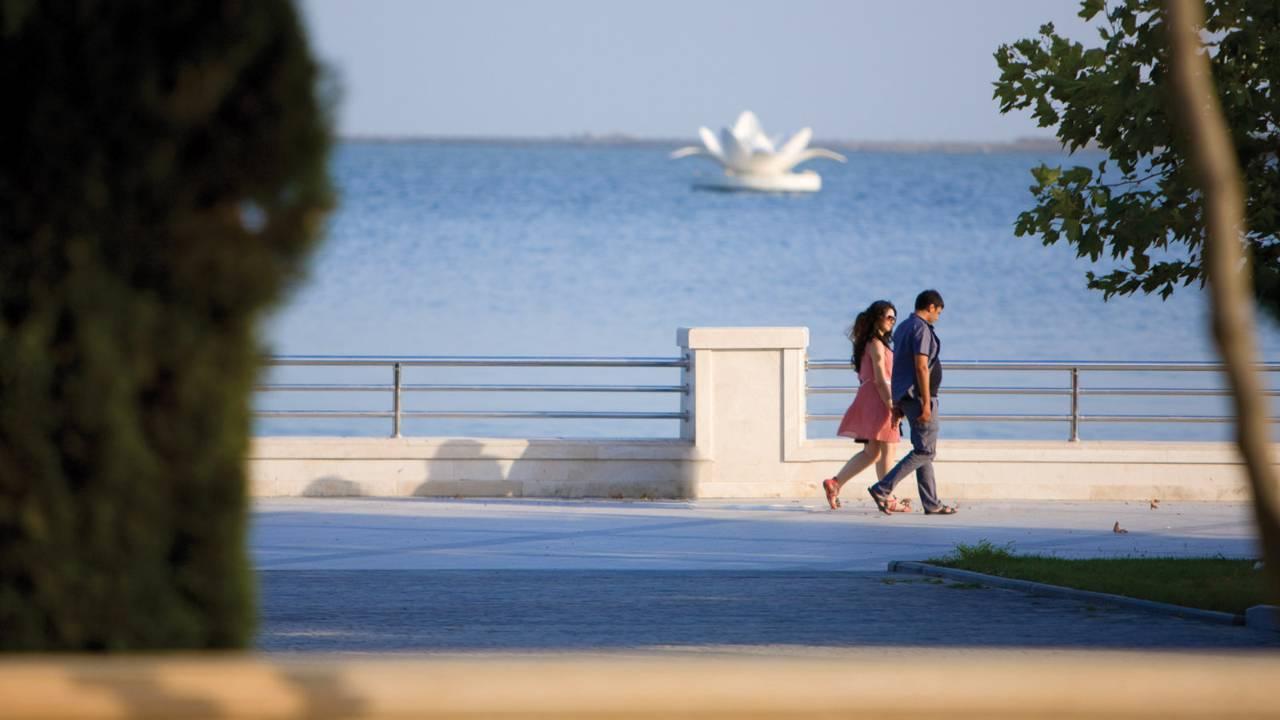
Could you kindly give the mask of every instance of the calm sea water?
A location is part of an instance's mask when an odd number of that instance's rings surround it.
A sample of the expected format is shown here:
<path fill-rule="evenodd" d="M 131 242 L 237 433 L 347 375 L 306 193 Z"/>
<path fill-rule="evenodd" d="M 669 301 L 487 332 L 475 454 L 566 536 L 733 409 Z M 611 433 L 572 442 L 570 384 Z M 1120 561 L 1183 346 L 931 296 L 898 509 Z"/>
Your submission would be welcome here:
<path fill-rule="evenodd" d="M 1084 286 L 1087 264 L 1069 249 L 1013 236 L 1013 220 L 1031 203 L 1029 169 L 1040 162 L 1074 162 L 1057 155 L 854 152 L 847 163 L 813 162 L 826 184 L 821 193 L 801 195 L 732 194 L 692 190 L 693 179 L 719 170 L 703 159 L 669 160 L 662 146 L 400 142 L 342 144 L 331 167 L 341 197 L 325 242 L 312 259 L 309 276 L 266 324 L 265 339 L 274 353 L 350 355 L 581 355 L 676 356 L 675 329 L 684 326 L 807 326 L 812 359 L 848 357 L 844 331 L 858 311 L 877 298 L 889 298 L 905 316 L 918 290 L 935 286 L 948 302 L 939 330 L 948 359 L 1087 360 L 1209 360 L 1215 357 L 1206 329 L 1204 296 L 1195 288 L 1182 289 L 1166 302 L 1148 296 L 1103 300 Z M 410 421 L 405 430 L 413 434 L 511 436 L 675 436 L 677 421 L 470 421 Z M 413 394 L 405 401 L 409 409 L 679 409 L 676 396 Z M 674 384 L 677 371 L 435 371 L 406 370 L 405 382 L 585 382 Z M 378 435 L 389 429 L 382 420 L 260 421 L 258 433 Z M 1085 437 L 1222 438 L 1227 426 L 1090 425 Z M 1084 412 L 1220 414 L 1226 406 L 1218 401 L 1091 401 Z M 384 395 L 298 396 L 262 395 L 259 408 L 389 408 Z M 944 412 L 1062 412 L 1063 399 L 1001 401 L 955 395 L 945 399 Z M 1064 424 L 957 424 L 947 430 L 952 437 L 1065 437 Z M 947 382 L 970 385 L 1065 385 L 1065 376 L 953 374 Z M 276 372 L 276 380 L 388 382 L 387 371 Z M 1090 376 L 1092 386 L 1213 384 L 1214 377 Z M 1265 358 L 1280 358 L 1280 330 L 1268 321 L 1260 336 Z M 810 412 L 842 412 L 847 397 L 811 397 Z M 813 372 L 813 385 L 851 385 L 853 373 Z M 831 436 L 830 424 L 811 423 L 810 436 Z"/>

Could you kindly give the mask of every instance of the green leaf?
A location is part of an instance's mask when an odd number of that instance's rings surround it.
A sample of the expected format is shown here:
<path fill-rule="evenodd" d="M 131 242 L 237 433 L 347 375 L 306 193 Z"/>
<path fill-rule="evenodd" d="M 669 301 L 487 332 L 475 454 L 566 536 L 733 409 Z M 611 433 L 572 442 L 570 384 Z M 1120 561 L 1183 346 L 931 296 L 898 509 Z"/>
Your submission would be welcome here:
<path fill-rule="evenodd" d="M 1078 16 L 1086 20 L 1090 20 L 1096 15 L 1105 9 L 1106 0 L 1084 0 Z"/>
<path fill-rule="evenodd" d="M 1063 226 L 1069 242 L 1078 246 L 1082 233 L 1082 228 L 1080 222 L 1072 217 L 1064 221 Z"/>
<path fill-rule="evenodd" d="M 1171 119 L 1162 3 L 1157 0 L 1080 0 L 1079 15 L 1087 20 L 1106 14 L 1107 22 L 1099 30 L 1102 46 L 1090 47 L 1059 36 L 1051 23 L 1043 24 L 1035 35 L 1002 46 L 997 58 L 1002 74 L 993 95 L 1003 112 L 1030 109 L 1039 125 L 1051 128 L 1064 147 L 1073 152 L 1095 143 L 1107 154 L 1095 167 L 1065 169 L 1040 165 L 1032 169 L 1031 205 L 1014 223 L 1017 236 L 1039 236 L 1045 245 L 1064 239 L 1083 257 L 1127 262 L 1133 270 L 1116 270 L 1100 277 L 1089 275 L 1089 286 L 1109 297 L 1141 291 L 1166 295 L 1177 286 L 1203 280 L 1198 250 L 1204 222 L 1185 144 Z M 1208 28 L 1217 44 L 1212 57 L 1214 78 L 1244 175 L 1251 245 L 1280 248 L 1280 173 L 1275 165 L 1280 142 L 1280 28 L 1280 8 L 1274 0 L 1207 0 Z M 1257 292 L 1263 305 L 1280 319 L 1280 252 L 1258 253 L 1255 266 Z M 1187 262 L 1151 263 L 1151 255 L 1189 255 Z"/>
<path fill-rule="evenodd" d="M 1052 168 L 1045 165 L 1041 165 L 1032 169 L 1031 173 L 1037 182 L 1039 187 L 1043 187 L 1055 183 L 1061 175 L 1062 171 L 1060 167 Z"/>

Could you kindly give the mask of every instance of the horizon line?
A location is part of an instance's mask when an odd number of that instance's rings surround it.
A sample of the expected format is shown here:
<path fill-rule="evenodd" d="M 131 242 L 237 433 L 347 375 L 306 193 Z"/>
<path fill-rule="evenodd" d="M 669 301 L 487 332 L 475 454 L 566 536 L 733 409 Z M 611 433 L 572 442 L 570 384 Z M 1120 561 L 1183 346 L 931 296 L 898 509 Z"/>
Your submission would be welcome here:
<path fill-rule="evenodd" d="M 398 133 L 336 133 L 335 138 L 341 142 L 413 142 L 474 144 L 487 143 L 600 145 L 605 146 L 656 146 L 698 144 L 697 138 L 648 137 L 617 133 L 589 133 L 585 132 L 562 135 L 466 135 Z M 1024 136 L 1008 140 L 888 140 L 816 139 L 811 144 L 854 150 L 947 151 L 1035 150 L 1061 152 L 1065 151 L 1063 143 L 1054 136 Z M 1091 145 L 1082 150 L 1097 149 Z"/>

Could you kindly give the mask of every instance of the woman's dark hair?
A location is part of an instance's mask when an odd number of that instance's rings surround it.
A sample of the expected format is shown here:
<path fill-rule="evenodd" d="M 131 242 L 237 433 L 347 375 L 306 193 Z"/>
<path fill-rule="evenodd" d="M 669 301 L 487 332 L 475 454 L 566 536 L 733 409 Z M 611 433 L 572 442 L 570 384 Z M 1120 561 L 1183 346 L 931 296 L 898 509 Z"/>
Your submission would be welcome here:
<path fill-rule="evenodd" d="M 860 365 L 868 342 L 873 336 L 889 347 L 891 341 L 889 333 L 879 334 L 876 329 L 879 322 L 889 310 L 896 312 L 895 306 L 887 300 L 879 300 L 874 302 L 864 311 L 858 314 L 852 326 L 846 333 L 853 345 L 853 352 L 851 361 L 856 371 L 860 371 Z"/>

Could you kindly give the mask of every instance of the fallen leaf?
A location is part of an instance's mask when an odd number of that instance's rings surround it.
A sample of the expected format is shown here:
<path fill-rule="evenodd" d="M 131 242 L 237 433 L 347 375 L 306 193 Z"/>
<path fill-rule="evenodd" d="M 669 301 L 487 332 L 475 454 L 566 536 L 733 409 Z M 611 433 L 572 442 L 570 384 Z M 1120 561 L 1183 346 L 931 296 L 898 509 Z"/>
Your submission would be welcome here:
<path fill-rule="evenodd" d="M 1120 534 L 1125 534 L 1129 532 L 1128 530 L 1121 528 L 1118 520 L 1113 527 L 1113 533 Z"/>

